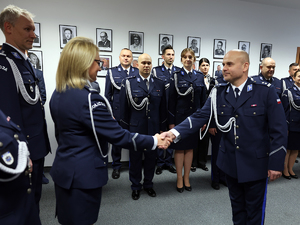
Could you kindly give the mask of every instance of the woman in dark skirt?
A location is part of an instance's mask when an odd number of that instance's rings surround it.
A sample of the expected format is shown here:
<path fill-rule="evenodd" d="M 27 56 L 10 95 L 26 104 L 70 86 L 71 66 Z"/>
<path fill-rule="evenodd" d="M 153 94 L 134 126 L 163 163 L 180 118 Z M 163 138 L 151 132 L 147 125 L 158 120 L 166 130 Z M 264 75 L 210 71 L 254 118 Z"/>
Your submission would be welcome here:
<path fill-rule="evenodd" d="M 92 88 L 91 83 L 97 79 L 97 72 L 101 70 L 100 65 L 99 50 L 92 40 L 84 37 L 76 37 L 67 43 L 62 52 L 60 58 L 56 76 L 56 89 L 53 94 L 50 103 L 51 115 L 55 125 L 55 133 L 58 144 L 58 146 L 52 168 L 50 173 L 55 184 L 56 204 L 56 211 L 59 223 L 66 225 L 90 225 L 97 221 L 100 207 L 102 187 L 107 183 L 108 177 L 107 166 L 108 142 L 117 146 L 135 150 L 140 149 L 150 151 L 156 149 L 157 146 L 164 148 L 164 143 L 158 136 L 154 137 L 145 135 L 133 134 L 121 128 L 112 115 L 108 101 L 98 93 L 98 91 Z M 156 146 L 155 143 L 156 138 L 158 142 Z"/>
<path fill-rule="evenodd" d="M 204 78 L 203 74 L 192 69 L 193 65 L 196 59 L 193 50 L 188 47 L 181 52 L 181 61 L 183 66 L 180 70 L 175 72 L 173 79 L 170 84 L 170 90 L 169 105 L 170 117 L 169 119 L 170 129 L 184 120 L 204 105 L 206 97 L 206 89 L 204 83 Z M 189 180 L 189 175 L 193 157 L 193 148 L 198 145 L 199 133 L 196 133 L 187 140 L 181 141 L 172 145 L 175 150 L 175 154 L 174 159 L 177 172 L 177 191 L 181 193 L 186 189 L 188 191 L 192 190 Z M 184 176 L 182 176 L 182 170 L 184 166 Z"/>
<path fill-rule="evenodd" d="M 285 111 L 286 115 L 286 119 L 288 123 L 288 141 L 287 152 L 285 160 L 284 170 L 282 176 L 285 178 L 290 180 L 292 178 L 298 179 L 298 177 L 293 170 L 293 166 L 297 157 L 298 153 L 300 149 L 300 140 L 299 142 L 300 136 L 300 69 L 293 74 L 294 85 L 283 93 L 282 101 Z"/>

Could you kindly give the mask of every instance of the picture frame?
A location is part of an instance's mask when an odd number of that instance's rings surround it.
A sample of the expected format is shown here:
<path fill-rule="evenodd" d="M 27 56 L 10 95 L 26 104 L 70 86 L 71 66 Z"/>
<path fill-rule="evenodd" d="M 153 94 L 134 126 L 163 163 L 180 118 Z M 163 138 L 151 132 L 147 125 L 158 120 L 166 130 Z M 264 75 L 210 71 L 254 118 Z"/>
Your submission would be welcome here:
<path fill-rule="evenodd" d="M 31 63 L 33 67 L 33 68 L 37 69 L 41 71 L 43 71 L 43 62 L 42 51 L 36 50 L 28 50 L 27 56 L 28 54 L 28 59 Z"/>
<path fill-rule="evenodd" d="M 41 47 L 41 27 L 40 23 L 36 22 L 34 22 L 35 27 L 35 31 L 34 32 L 36 36 L 36 37 L 33 42 L 33 47 Z"/>
<path fill-rule="evenodd" d="M 250 52 L 250 42 L 246 41 L 239 41 L 238 44 L 238 49 L 242 50 L 248 53 L 249 56 Z"/>
<path fill-rule="evenodd" d="M 212 77 L 216 78 L 215 77 L 215 73 L 217 69 L 217 68 L 220 64 L 221 68 L 221 72 L 223 70 L 223 66 L 222 61 L 213 61 L 213 66 Z"/>
<path fill-rule="evenodd" d="M 133 67 L 138 68 L 138 57 L 133 57 L 133 59 L 131 65 Z"/>
<path fill-rule="evenodd" d="M 213 52 L 213 58 L 216 59 L 223 59 L 225 55 L 226 51 L 226 40 L 224 39 L 214 39 Z"/>
<path fill-rule="evenodd" d="M 200 57 L 200 53 L 201 39 L 200 37 L 196 37 L 188 36 L 187 39 L 187 47 L 192 49 L 194 52 L 196 57 Z"/>
<path fill-rule="evenodd" d="M 162 66 L 164 62 L 164 59 L 162 58 L 158 58 L 158 66 Z"/>
<path fill-rule="evenodd" d="M 129 49 L 133 52 L 131 53 L 136 53 L 140 54 L 144 53 L 144 32 L 133 31 L 129 31 Z"/>
<path fill-rule="evenodd" d="M 159 55 L 162 55 L 162 52 L 164 48 L 170 45 L 173 47 L 173 35 L 169 34 L 159 34 Z"/>
<path fill-rule="evenodd" d="M 67 43 L 67 42 L 71 40 L 72 38 L 77 37 L 77 26 L 67 25 L 59 25 L 60 42 L 60 47 L 62 50 Z"/>
<path fill-rule="evenodd" d="M 96 43 L 100 51 L 108 52 L 112 52 L 113 40 L 113 34 L 112 29 L 96 28 Z"/>
<path fill-rule="evenodd" d="M 193 69 L 197 71 L 199 71 L 199 60 L 196 60 L 193 65 Z"/>
<path fill-rule="evenodd" d="M 272 44 L 268 43 L 261 43 L 260 56 L 260 60 L 261 62 L 264 58 L 268 57 L 271 57 L 272 55 Z"/>
<path fill-rule="evenodd" d="M 103 55 L 99 54 L 100 60 L 102 62 L 100 66 L 102 70 L 97 73 L 97 77 L 105 77 L 107 73 L 108 69 L 112 67 L 112 56 L 110 55 Z"/>

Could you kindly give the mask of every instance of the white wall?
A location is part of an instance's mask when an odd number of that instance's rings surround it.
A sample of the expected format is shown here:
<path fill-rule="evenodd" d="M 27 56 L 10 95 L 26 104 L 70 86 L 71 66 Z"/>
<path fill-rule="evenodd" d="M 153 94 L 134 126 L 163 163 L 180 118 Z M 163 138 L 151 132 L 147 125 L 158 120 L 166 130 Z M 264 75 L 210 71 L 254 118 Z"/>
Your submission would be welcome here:
<path fill-rule="evenodd" d="M 48 99 L 46 105 L 46 116 L 53 154 L 57 146 L 54 134 L 54 126 L 50 115 L 48 103 L 55 86 L 55 74 L 61 50 L 59 40 L 59 24 L 77 26 L 78 36 L 85 36 L 96 40 L 96 28 L 107 28 L 113 30 L 113 52 L 105 55 L 112 55 L 113 66 L 118 65 L 118 56 L 121 49 L 128 46 L 128 31 L 137 31 L 144 32 L 144 51 L 152 56 L 153 64 L 157 65 L 158 51 L 158 37 L 160 33 L 174 35 L 174 47 L 176 55 L 175 64 L 181 67 L 180 58 L 180 51 L 187 46 L 187 36 L 201 36 L 201 50 L 200 57 L 205 57 L 213 61 L 213 39 L 227 39 L 227 51 L 236 48 L 239 41 L 250 41 L 250 75 L 257 74 L 261 43 L 273 43 L 272 57 L 277 63 L 275 75 L 279 78 L 287 76 L 288 65 L 295 61 L 296 49 L 300 45 L 299 40 L 299 10 L 288 9 L 235 0 L 187 0 L 183 1 L 175 0 L 153 0 L 149 1 L 141 0 L 111 0 L 107 1 L 87 0 L 58 0 L 33 0 L 29 1 L 19 0 L 1 0 L 0 7 L 2 9 L 9 4 L 14 4 L 20 7 L 25 8 L 36 15 L 35 21 L 41 23 L 41 39 L 42 47 L 34 50 L 43 50 L 44 73 Z M 54 154 L 46 156 L 45 166 L 51 166 Z M 102 92 L 104 94 L 104 79 L 100 81 Z M 1 32 L 0 37 L 1 43 L 6 40 Z M 129 159 L 125 151 L 124 160 Z"/>

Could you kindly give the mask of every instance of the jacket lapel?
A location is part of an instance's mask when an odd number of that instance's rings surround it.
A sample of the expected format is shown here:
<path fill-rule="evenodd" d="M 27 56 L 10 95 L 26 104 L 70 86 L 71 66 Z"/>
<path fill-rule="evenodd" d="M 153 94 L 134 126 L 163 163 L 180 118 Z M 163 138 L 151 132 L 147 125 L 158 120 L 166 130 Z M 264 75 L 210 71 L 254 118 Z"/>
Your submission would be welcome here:
<path fill-rule="evenodd" d="M 245 103 L 252 95 L 253 91 L 253 83 L 248 77 L 248 79 L 239 97 L 237 102 L 236 103 L 234 107 L 235 110 Z"/>

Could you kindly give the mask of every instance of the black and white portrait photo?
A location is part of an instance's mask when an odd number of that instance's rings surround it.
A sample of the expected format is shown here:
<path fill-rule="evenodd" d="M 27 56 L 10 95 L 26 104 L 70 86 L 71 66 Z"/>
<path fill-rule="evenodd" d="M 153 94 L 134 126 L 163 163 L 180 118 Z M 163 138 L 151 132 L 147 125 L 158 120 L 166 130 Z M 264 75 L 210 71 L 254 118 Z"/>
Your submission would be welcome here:
<path fill-rule="evenodd" d="M 162 66 L 164 63 L 164 59 L 162 58 L 158 58 L 158 66 Z"/>
<path fill-rule="evenodd" d="M 110 29 L 97 28 L 96 31 L 96 42 L 99 49 L 99 50 L 108 52 L 112 52 L 112 30 Z"/>
<path fill-rule="evenodd" d="M 131 62 L 132 67 L 138 68 L 138 58 L 137 57 L 133 57 L 132 64 Z"/>
<path fill-rule="evenodd" d="M 168 46 L 172 46 L 173 48 L 173 35 L 167 34 L 159 34 L 159 54 L 162 55 L 162 52 L 164 48 Z"/>
<path fill-rule="evenodd" d="M 42 51 L 28 50 L 28 59 L 32 65 L 34 69 L 37 69 L 43 71 L 42 55 Z"/>
<path fill-rule="evenodd" d="M 60 35 L 60 47 L 62 48 L 73 38 L 77 36 L 77 28 L 76 26 L 64 25 L 59 25 Z"/>
<path fill-rule="evenodd" d="M 214 56 L 212 57 L 217 58 L 224 58 L 226 51 L 226 40 L 224 39 L 214 39 L 214 46 L 213 50 Z"/>
<path fill-rule="evenodd" d="M 132 52 L 133 53 L 143 53 L 144 51 L 144 34 L 143 32 L 129 31 L 129 48 Z"/>
<path fill-rule="evenodd" d="M 271 57 L 272 53 L 272 44 L 266 43 L 261 43 L 260 59 L 261 62 L 264 58 Z"/>
<path fill-rule="evenodd" d="M 100 70 L 97 74 L 97 76 L 104 77 L 106 76 L 107 72 L 108 69 L 112 67 L 112 56 L 108 55 L 100 55 L 99 53 L 100 60 L 100 64 L 101 72 Z"/>
<path fill-rule="evenodd" d="M 194 52 L 196 57 L 200 57 L 200 50 L 201 38 L 199 37 L 194 37 L 188 36 L 187 39 L 187 47 L 192 49 Z"/>
<path fill-rule="evenodd" d="M 35 27 L 35 31 L 34 32 L 36 36 L 36 37 L 33 42 L 33 47 L 41 47 L 41 28 L 40 23 L 34 22 Z"/>
<path fill-rule="evenodd" d="M 223 68 L 222 62 L 220 61 L 214 61 L 213 64 L 213 77 L 217 79 L 218 78 L 222 77 L 223 76 L 222 72 Z"/>
<path fill-rule="evenodd" d="M 248 53 L 249 55 L 250 51 L 250 42 L 244 41 L 239 41 L 238 44 L 238 49 L 242 50 Z"/>

